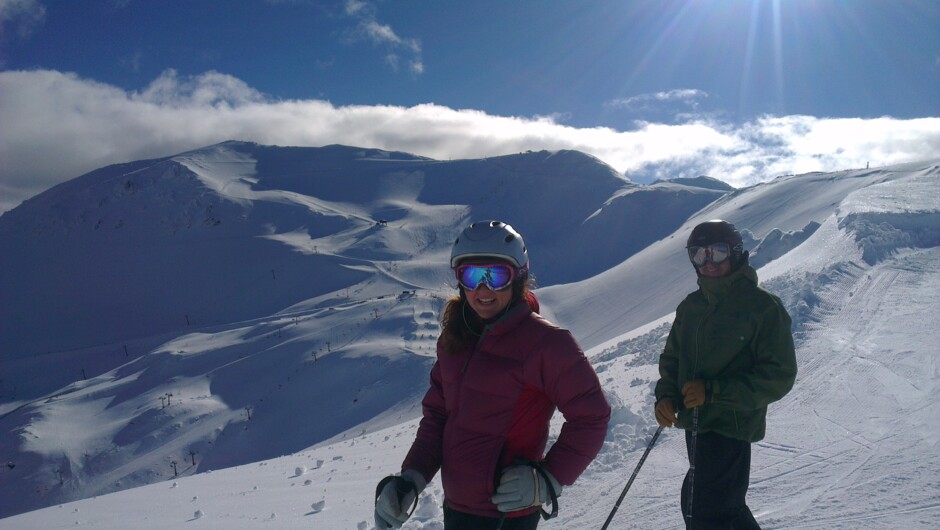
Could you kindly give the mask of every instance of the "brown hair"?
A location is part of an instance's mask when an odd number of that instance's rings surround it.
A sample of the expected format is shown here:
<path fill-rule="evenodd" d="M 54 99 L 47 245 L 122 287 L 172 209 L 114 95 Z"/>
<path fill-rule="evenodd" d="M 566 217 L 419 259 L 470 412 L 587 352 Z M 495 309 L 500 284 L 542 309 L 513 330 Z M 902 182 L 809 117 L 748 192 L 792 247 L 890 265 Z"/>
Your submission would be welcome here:
<path fill-rule="evenodd" d="M 453 297 L 446 302 L 441 318 L 442 331 L 438 341 L 439 350 L 451 354 L 455 354 L 467 348 L 472 347 L 480 336 L 485 324 L 467 303 L 466 296 L 463 286 L 458 286 L 459 295 Z M 518 279 L 512 284 L 513 295 L 508 307 L 512 307 L 524 299 L 531 289 L 535 287 L 535 279 L 530 273 L 524 277 Z"/>

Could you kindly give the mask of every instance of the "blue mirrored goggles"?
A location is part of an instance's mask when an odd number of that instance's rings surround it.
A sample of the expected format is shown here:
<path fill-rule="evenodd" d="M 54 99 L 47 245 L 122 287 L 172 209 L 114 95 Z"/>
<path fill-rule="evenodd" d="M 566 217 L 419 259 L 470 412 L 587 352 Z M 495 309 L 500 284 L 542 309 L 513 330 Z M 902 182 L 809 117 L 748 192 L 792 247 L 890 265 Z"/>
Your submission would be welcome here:
<path fill-rule="evenodd" d="M 497 291 L 505 289 L 511 285 L 515 276 L 515 271 L 513 267 L 503 264 L 466 264 L 458 266 L 455 270 L 456 278 L 461 286 L 470 291 L 476 290 L 480 285 L 485 283 L 490 290 Z"/>
<path fill-rule="evenodd" d="M 696 267 L 700 267 L 709 261 L 717 265 L 719 265 L 729 259 L 730 255 L 730 246 L 726 243 L 720 242 L 705 246 L 691 246 L 687 248 L 688 254 L 691 261 Z"/>

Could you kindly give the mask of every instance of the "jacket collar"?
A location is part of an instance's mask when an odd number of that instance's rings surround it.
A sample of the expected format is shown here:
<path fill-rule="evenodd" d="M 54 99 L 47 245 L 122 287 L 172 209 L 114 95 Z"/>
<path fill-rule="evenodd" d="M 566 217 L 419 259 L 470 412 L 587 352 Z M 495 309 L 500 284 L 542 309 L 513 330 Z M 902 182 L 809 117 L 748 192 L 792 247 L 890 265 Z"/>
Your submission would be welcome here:
<path fill-rule="evenodd" d="M 483 331 L 483 336 L 493 333 L 501 333 L 513 328 L 533 311 L 528 301 L 520 300 L 515 303 L 501 316 L 485 325 Z"/>
<path fill-rule="evenodd" d="M 715 304 L 731 295 L 734 290 L 739 287 L 742 282 L 749 283 L 756 286 L 758 282 L 756 270 L 746 263 L 737 270 L 726 276 L 719 278 L 715 278 L 700 276 L 698 278 L 698 284 L 703 294 L 710 305 Z"/>

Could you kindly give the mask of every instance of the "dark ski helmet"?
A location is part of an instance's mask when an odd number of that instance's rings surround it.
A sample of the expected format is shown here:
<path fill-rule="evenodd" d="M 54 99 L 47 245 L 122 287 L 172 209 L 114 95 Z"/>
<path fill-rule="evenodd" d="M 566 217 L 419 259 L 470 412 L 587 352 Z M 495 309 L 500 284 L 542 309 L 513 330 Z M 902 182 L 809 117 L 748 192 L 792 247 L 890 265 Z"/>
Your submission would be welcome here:
<path fill-rule="evenodd" d="M 491 257 L 506 261 L 513 265 L 520 272 L 526 272 L 528 268 L 528 254 L 522 236 L 509 225 L 500 221 L 488 220 L 473 223 L 464 229 L 453 244 L 450 263 L 452 268 L 456 268 L 464 259 Z"/>
<path fill-rule="evenodd" d="M 727 243 L 730 249 L 731 271 L 737 270 L 746 259 L 747 253 L 744 249 L 742 236 L 732 223 L 718 219 L 701 222 L 692 231 L 687 242 L 686 248 L 697 246 L 707 246 L 716 243 Z"/>

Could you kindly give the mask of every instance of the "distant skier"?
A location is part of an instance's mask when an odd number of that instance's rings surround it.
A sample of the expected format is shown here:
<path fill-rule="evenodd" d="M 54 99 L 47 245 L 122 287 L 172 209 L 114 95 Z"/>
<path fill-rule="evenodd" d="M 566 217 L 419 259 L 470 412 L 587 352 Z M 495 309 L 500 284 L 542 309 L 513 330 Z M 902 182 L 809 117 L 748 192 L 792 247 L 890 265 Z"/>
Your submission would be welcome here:
<path fill-rule="evenodd" d="M 790 318 L 778 297 L 758 287 L 757 273 L 748 263 L 748 252 L 744 251 L 742 237 L 732 224 L 722 220 L 712 220 L 696 225 L 688 239 L 687 253 L 698 276 L 699 288 L 680 303 L 659 364 L 660 378 L 655 387 L 655 415 L 659 425 L 685 428 L 690 467 L 681 490 L 681 509 L 688 529 L 760 529 L 745 501 L 750 471 L 751 443 L 761 440 L 765 434 L 767 406 L 787 394 L 793 386 L 797 371 Z M 685 408 L 677 414 L 673 402 L 681 402 Z"/>
<path fill-rule="evenodd" d="M 550 516 L 540 505 L 551 502 L 554 512 L 563 486 L 572 484 L 598 453 L 606 434 L 610 411 L 593 368 L 570 333 L 538 315 L 538 302 L 529 289 L 534 285 L 524 239 L 510 226 L 497 220 L 472 223 L 459 236 L 452 247 L 451 262 L 460 292 L 445 305 L 436 361 L 430 373 L 430 387 L 423 400 L 423 415 L 415 440 L 401 467 L 402 473 L 384 478 L 376 489 L 375 519 L 377 528 L 400 527 L 409 517 L 420 492 L 440 469 L 444 496 L 444 529 L 449 530 L 518 530 L 536 529 L 540 515 Z M 558 437 L 546 455 L 550 420 L 557 406 L 566 419 Z"/>

